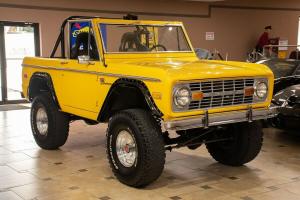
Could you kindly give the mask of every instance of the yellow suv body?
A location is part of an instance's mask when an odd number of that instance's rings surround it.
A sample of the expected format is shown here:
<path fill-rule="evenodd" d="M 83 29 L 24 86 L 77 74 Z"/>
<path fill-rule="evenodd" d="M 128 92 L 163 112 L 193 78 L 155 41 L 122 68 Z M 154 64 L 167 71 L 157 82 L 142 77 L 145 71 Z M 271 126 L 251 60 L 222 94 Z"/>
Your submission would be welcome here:
<path fill-rule="evenodd" d="M 270 106 L 272 97 L 274 77 L 270 69 L 264 65 L 226 61 L 199 60 L 196 55 L 182 23 L 178 22 L 148 21 L 131 19 L 106 19 L 94 17 L 71 17 L 64 21 L 60 35 L 50 58 L 40 58 L 26 57 L 23 62 L 23 93 L 25 97 L 34 103 L 36 98 L 46 93 L 59 112 L 64 114 L 63 119 L 67 121 L 64 126 L 72 119 L 83 119 L 89 123 L 107 122 L 120 112 L 135 109 L 146 111 L 158 124 L 162 123 L 165 130 L 176 130 L 179 135 L 184 131 L 193 136 L 188 130 L 197 130 L 202 131 L 228 124 L 233 124 L 243 122 L 250 122 L 271 117 L 274 113 Z M 114 150 L 110 150 L 112 168 L 120 181 L 133 186 L 145 185 L 156 179 L 159 175 L 154 175 L 143 182 L 141 179 L 128 181 L 119 169 L 123 167 L 131 168 L 135 165 L 128 166 L 127 161 L 122 162 L 122 158 L 128 154 L 132 155 L 127 144 L 121 141 L 138 142 L 134 146 L 139 146 L 138 139 L 121 131 L 121 139 L 114 141 L 123 147 L 114 154 Z M 45 108 L 43 112 L 38 103 L 48 105 L 44 97 L 36 100 L 37 109 L 32 111 L 32 117 L 37 117 L 32 125 L 38 134 L 50 136 L 51 128 L 50 111 Z M 171 149 L 180 146 L 198 146 L 183 137 L 178 143 L 167 137 L 168 139 L 162 139 L 164 148 Z M 53 145 L 49 144 L 45 146 L 40 138 L 35 138 L 39 145 L 47 149 L 60 147 L 65 142 L 57 142 Z M 135 159 L 131 162 L 138 163 L 139 157 L 136 149 Z M 109 141 L 108 148 L 113 149 L 118 146 L 110 146 L 113 141 Z M 123 157 L 117 153 L 123 151 Z M 143 113 L 136 116 L 144 116 Z"/>

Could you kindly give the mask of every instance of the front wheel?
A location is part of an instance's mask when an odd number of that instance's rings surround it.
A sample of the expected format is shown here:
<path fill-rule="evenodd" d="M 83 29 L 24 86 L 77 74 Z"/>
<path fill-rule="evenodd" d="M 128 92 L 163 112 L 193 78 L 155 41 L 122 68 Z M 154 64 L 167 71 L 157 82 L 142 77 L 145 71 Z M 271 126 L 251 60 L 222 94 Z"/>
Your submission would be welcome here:
<path fill-rule="evenodd" d="M 225 127 L 225 129 L 218 132 L 215 134 L 219 137 L 225 137 L 230 139 L 226 141 L 213 143 L 209 143 L 206 145 L 209 152 L 214 159 L 222 164 L 234 166 L 239 166 L 249 162 L 255 158 L 259 153 L 262 146 L 263 136 L 261 123 L 258 120 L 257 122 L 247 123 L 249 122 L 233 124 Z"/>
<path fill-rule="evenodd" d="M 128 109 L 120 112 L 114 115 L 109 121 L 107 133 L 107 155 L 113 172 L 119 181 L 127 185 L 135 187 L 143 187 L 155 181 L 161 174 L 164 168 L 165 158 L 165 153 L 164 144 L 160 128 L 151 115 L 146 111 L 139 109 Z"/>

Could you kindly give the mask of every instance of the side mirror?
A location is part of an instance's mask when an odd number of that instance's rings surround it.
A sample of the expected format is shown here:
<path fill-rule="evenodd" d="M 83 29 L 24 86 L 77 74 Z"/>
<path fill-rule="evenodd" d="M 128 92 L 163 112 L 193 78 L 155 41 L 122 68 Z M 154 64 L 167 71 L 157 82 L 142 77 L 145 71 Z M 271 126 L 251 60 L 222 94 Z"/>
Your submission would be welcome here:
<path fill-rule="evenodd" d="M 80 55 L 82 56 L 78 56 L 78 63 L 81 64 L 90 64 L 90 56 L 86 55 Z"/>

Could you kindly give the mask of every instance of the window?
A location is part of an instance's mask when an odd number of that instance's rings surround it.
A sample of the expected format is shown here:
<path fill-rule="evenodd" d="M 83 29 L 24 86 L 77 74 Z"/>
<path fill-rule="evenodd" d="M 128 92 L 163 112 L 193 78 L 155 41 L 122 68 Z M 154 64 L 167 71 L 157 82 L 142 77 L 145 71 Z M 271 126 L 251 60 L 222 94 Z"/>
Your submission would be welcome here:
<path fill-rule="evenodd" d="M 99 60 L 99 55 L 98 53 L 96 41 L 93 32 L 92 33 L 91 22 L 89 21 L 80 21 L 78 22 L 71 22 L 70 25 L 70 37 L 69 35 L 70 41 L 70 58 L 73 59 L 77 59 L 79 55 L 80 56 L 89 56 L 91 60 Z"/>
<path fill-rule="evenodd" d="M 20 75 L 22 71 L 22 62 L 24 57 L 29 56 L 40 56 L 39 28 L 39 24 L 35 23 L 25 22 L 17 22 L 1 21 L 0 26 L 0 102 L 8 103 L 9 102 L 13 102 L 13 103 L 26 101 L 21 97 L 22 85 L 22 78 Z"/>

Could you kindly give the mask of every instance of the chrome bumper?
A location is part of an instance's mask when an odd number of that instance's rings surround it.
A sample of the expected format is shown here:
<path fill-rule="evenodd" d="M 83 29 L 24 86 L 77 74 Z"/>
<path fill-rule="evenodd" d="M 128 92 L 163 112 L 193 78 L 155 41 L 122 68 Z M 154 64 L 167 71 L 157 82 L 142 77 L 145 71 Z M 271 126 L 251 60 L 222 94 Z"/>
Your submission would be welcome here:
<path fill-rule="evenodd" d="M 215 126 L 240 122 L 244 122 L 246 121 L 250 122 L 263 119 L 275 117 L 278 113 L 277 108 L 278 107 L 272 106 L 267 109 L 253 109 L 250 107 L 246 110 L 240 111 L 236 111 L 220 113 L 217 113 L 209 114 L 207 110 L 204 115 L 199 116 L 180 120 L 168 121 L 164 121 L 164 126 L 166 130 L 184 130 L 196 128 L 206 128 L 211 126 Z"/>

